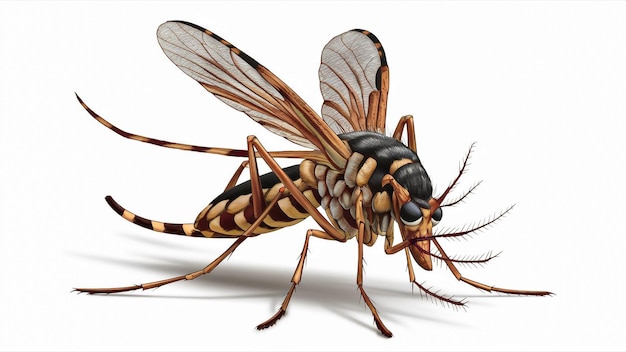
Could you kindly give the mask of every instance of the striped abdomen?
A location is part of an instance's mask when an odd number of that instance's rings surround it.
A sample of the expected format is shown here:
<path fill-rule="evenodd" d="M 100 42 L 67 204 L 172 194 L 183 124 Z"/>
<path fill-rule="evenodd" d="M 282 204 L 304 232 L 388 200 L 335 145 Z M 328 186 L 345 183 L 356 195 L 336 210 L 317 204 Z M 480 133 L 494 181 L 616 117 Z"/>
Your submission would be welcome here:
<path fill-rule="evenodd" d="M 242 235 L 256 219 L 253 211 L 250 181 L 246 181 L 224 192 L 210 203 L 198 216 L 194 224 L 195 230 L 199 232 L 206 237 L 236 237 Z M 287 190 L 282 197 L 264 220 L 260 226 L 253 231 L 252 236 L 277 230 L 298 223 L 310 215 L 294 200 Z M 319 206 L 320 199 L 316 190 L 311 188 L 300 179 L 299 164 L 282 169 L 315 207 Z M 273 172 L 260 176 L 261 187 L 263 191 L 265 206 L 276 196 L 283 185 Z"/>

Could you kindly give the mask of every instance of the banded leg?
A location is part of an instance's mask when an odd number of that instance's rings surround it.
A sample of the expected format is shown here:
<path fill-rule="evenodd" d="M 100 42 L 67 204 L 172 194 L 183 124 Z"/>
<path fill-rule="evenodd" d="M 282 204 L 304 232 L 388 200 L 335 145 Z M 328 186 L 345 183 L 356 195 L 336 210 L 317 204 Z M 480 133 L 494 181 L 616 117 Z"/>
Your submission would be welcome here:
<path fill-rule="evenodd" d="M 329 240 L 334 240 L 329 235 L 322 231 L 316 230 L 308 230 L 306 236 L 302 252 L 297 266 L 291 280 L 292 284 L 282 304 L 277 313 L 267 320 L 256 327 L 260 330 L 267 328 L 275 324 L 286 312 L 288 305 L 297 285 L 301 282 L 302 275 L 305 261 L 308 250 L 309 240 L 311 236 Z"/>
<path fill-rule="evenodd" d="M 500 288 L 483 284 L 463 277 L 459 271 L 452 262 L 436 239 L 434 237 L 432 240 L 435 245 L 443 258 L 446 264 L 453 274 L 457 279 L 477 288 L 490 292 L 497 292 L 509 294 L 528 295 L 538 295 L 536 296 L 552 295 L 553 293 L 546 291 L 518 290 L 514 289 Z"/>
<path fill-rule="evenodd" d="M 224 148 L 200 146 L 166 141 L 134 134 L 125 131 L 117 127 L 99 115 L 94 111 L 76 94 L 76 98 L 83 107 L 93 118 L 106 127 L 122 137 L 141 142 L 152 144 L 163 147 L 176 149 L 229 156 L 240 157 L 247 157 L 249 151 Z M 319 151 L 276 151 L 270 153 L 273 157 L 288 158 L 296 158 L 300 159 L 305 158 L 313 160 L 321 160 Z"/>
<path fill-rule="evenodd" d="M 216 259 L 204 268 L 200 270 L 184 275 L 148 283 L 130 286 L 113 288 L 75 288 L 74 291 L 83 292 L 92 294 L 97 293 L 117 293 L 131 291 L 140 289 L 145 290 L 159 287 L 164 285 L 183 280 L 192 280 L 202 275 L 210 273 L 214 269 L 238 247 L 263 221 L 274 207 L 285 191 L 282 187 L 279 191 L 257 219 L 251 224 L 250 228 L 243 233 L 231 246 Z"/>

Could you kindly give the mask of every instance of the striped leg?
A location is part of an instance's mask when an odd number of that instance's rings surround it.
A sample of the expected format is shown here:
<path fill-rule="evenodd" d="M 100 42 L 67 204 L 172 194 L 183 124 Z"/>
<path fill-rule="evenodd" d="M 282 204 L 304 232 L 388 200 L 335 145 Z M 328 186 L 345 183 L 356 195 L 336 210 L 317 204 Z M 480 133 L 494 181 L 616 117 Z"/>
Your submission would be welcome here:
<path fill-rule="evenodd" d="M 148 143 L 163 147 L 206 153 L 239 157 L 247 157 L 249 151 L 224 148 L 208 147 L 179 143 L 171 142 L 143 136 L 127 132 L 117 127 L 99 115 L 83 102 L 83 100 L 76 94 L 78 101 L 89 114 L 100 123 L 117 134 L 123 137 L 141 142 Z M 319 153 L 314 151 L 279 151 L 270 153 L 273 157 L 288 158 L 295 158 L 299 159 L 306 158 L 315 160 Z"/>
<path fill-rule="evenodd" d="M 277 203 L 285 191 L 282 187 L 277 194 L 251 226 L 223 253 L 216 259 L 203 269 L 184 275 L 148 283 L 130 286 L 113 288 L 74 288 L 75 291 L 88 293 L 92 294 L 97 293 L 117 293 L 131 291 L 140 289 L 145 290 L 159 287 L 164 285 L 183 280 L 192 280 L 202 275 L 210 273 L 214 269 L 226 258 L 260 225 Z"/>
<path fill-rule="evenodd" d="M 305 260 L 308 251 L 309 239 L 312 236 L 329 240 L 334 240 L 329 235 L 322 231 L 316 230 L 308 230 L 299 262 L 296 268 L 291 281 L 292 285 L 287 294 L 282 304 L 277 313 L 267 320 L 256 327 L 260 330 L 267 328 L 275 324 L 286 312 L 288 305 L 297 285 L 300 283 L 302 276 Z"/>
<path fill-rule="evenodd" d="M 140 289 L 147 289 L 159 287 L 167 284 L 183 280 L 192 280 L 199 276 L 211 272 L 226 257 L 235 250 L 235 248 L 257 228 L 274 208 L 285 191 L 289 190 L 296 200 L 318 223 L 332 239 L 345 242 L 345 236 L 333 227 L 297 187 L 290 178 L 277 163 L 269 152 L 264 149 L 255 136 L 248 137 L 247 163 L 250 168 L 253 204 L 255 209 L 255 220 L 251 225 L 237 240 L 233 245 L 216 260 L 203 269 L 189 274 L 149 283 L 124 287 L 112 288 L 77 288 L 76 291 L 90 293 L 114 293 L 130 291 Z M 284 185 L 267 206 L 265 206 L 256 163 L 257 150 L 259 155 L 267 163 Z M 154 223 L 148 219 L 140 218 L 118 206 L 118 210 L 114 205 L 110 205 L 119 213 L 126 214 L 126 219 L 148 228 L 155 229 Z M 246 167 L 243 163 L 233 177 L 234 178 Z M 108 197 L 109 204 L 116 204 L 112 199 Z M 157 227 L 166 226 L 162 223 L 157 223 Z M 184 228 L 180 231 L 185 233 Z"/>

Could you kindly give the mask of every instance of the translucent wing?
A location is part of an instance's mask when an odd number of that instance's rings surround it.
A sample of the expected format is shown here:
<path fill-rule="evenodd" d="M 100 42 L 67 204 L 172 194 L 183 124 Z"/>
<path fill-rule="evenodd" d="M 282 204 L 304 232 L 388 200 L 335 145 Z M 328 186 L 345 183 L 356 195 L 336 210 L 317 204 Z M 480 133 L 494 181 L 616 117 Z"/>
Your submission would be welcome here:
<path fill-rule="evenodd" d="M 356 29 L 342 34 L 332 39 L 325 47 L 322 54 L 322 62 L 319 70 L 320 84 L 321 91 L 325 101 L 322 108 L 322 116 L 325 122 L 338 134 L 352 131 L 371 131 L 385 133 L 385 124 L 387 97 L 389 84 L 389 72 L 383 47 L 376 37 L 368 31 Z"/>
<path fill-rule="evenodd" d="M 283 82 L 263 66 L 228 42 L 215 34 L 199 26 L 185 22 L 172 21 L 162 24 L 157 31 L 158 40 L 164 52 L 179 68 L 228 105 L 244 113 L 274 133 L 302 146 L 318 150 L 325 155 L 331 166 L 342 167 L 349 156 L 349 151 L 329 126 L 294 92 Z"/>

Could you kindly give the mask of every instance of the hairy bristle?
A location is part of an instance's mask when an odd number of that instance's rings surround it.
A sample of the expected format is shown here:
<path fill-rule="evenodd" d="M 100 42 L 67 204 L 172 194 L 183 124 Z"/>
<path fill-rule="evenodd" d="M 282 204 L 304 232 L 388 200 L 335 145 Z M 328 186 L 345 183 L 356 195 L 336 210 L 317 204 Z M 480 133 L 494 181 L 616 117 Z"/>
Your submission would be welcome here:
<path fill-rule="evenodd" d="M 427 298 L 430 298 L 433 303 L 441 302 L 445 306 L 456 308 L 461 308 L 465 309 L 466 300 L 464 299 L 458 300 L 454 299 L 454 296 L 448 296 L 439 294 L 439 290 L 435 291 L 432 291 L 432 286 L 427 288 L 422 284 L 415 281 L 411 282 L 416 285 L 420 289 L 420 293 L 425 293 Z"/>
<path fill-rule="evenodd" d="M 419 251 L 434 258 L 440 262 L 444 262 L 448 261 L 466 266 L 470 266 L 474 267 L 481 266 L 493 259 L 499 256 L 500 252 L 494 255 L 490 251 L 486 253 L 475 255 L 452 256 L 445 258 L 438 253 L 430 252 L 418 246 L 415 246 Z"/>
<path fill-rule="evenodd" d="M 474 141 L 471 145 L 464 159 L 459 167 L 459 171 L 456 177 L 449 185 L 446 189 L 437 199 L 439 202 L 443 202 L 448 194 L 452 191 L 457 184 L 462 175 L 466 172 L 467 167 L 470 165 L 469 160 L 476 143 Z"/>
<path fill-rule="evenodd" d="M 473 192 L 482 182 L 482 180 L 475 183 L 467 190 L 460 196 L 456 198 L 455 199 L 440 205 L 440 207 L 447 207 L 456 205 L 460 203 L 464 202 L 466 197 L 473 193 Z"/>
<path fill-rule="evenodd" d="M 485 230 L 492 226 L 496 222 L 503 218 L 506 214 L 510 212 L 514 206 L 514 204 L 506 209 L 487 218 L 481 221 L 477 222 L 467 225 L 465 225 L 460 228 L 446 228 L 440 229 L 432 236 L 428 237 L 420 238 L 420 240 L 424 240 L 436 238 L 460 238 L 464 236 L 470 237 L 472 234 L 480 232 Z"/>

